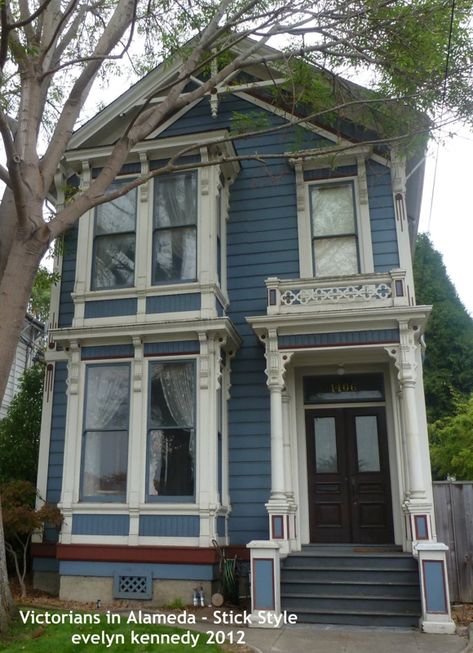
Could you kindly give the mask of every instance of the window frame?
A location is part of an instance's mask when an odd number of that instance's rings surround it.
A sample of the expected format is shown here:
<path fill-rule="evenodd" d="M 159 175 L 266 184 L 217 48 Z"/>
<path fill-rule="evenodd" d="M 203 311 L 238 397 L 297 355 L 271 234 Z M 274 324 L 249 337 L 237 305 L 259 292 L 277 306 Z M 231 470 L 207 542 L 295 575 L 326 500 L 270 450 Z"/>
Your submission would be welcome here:
<path fill-rule="evenodd" d="M 123 231 L 106 234 L 97 234 L 97 210 L 107 202 L 93 208 L 92 217 L 93 221 L 92 238 L 90 276 L 90 282 L 89 287 L 91 292 L 112 292 L 116 290 L 128 289 L 136 287 L 137 266 L 138 227 L 139 199 L 138 188 L 132 188 L 129 192 L 135 194 L 134 227 L 134 231 Z M 131 284 L 117 285 L 110 287 L 97 287 L 96 280 L 96 259 L 97 241 L 109 238 L 123 237 L 124 236 L 134 234 L 134 246 L 135 244 L 134 255 L 133 281 Z M 111 184 L 108 190 L 116 185 L 127 184 L 136 177 L 127 178 L 117 177 Z"/>
<path fill-rule="evenodd" d="M 192 357 L 186 356 L 181 358 L 179 357 L 166 358 L 160 357 L 151 357 L 147 359 L 146 373 L 147 387 L 147 392 L 142 394 L 146 399 L 145 449 L 144 500 L 145 504 L 149 505 L 156 504 L 195 504 L 197 499 L 198 467 L 198 436 L 197 438 L 199 420 L 198 409 L 198 368 L 197 364 L 199 356 Z M 188 426 L 180 427 L 172 426 L 156 428 L 151 426 L 151 371 L 152 365 L 157 363 L 164 364 L 191 363 L 194 383 L 193 409 L 194 423 L 190 430 L 193 434 L 194 442 L 194 458 L 193 462 L 194 466 L 194 490 L 192 495 L 153 495 L 149 494 L 149 490 L 150 460 L 149 456 L 150 446 L 150 433 L 154 430 L 169 430 L 179 428 L 188 429 Z"/>
<path fill-rule="evenodd" d="M 132 414 L 131 375 L 131 361 L 115 361 L 112 362 L 104 361 L 96 363 L 94 362 L 88 362 L 84 364 L 84 382 L 83 391 L 80 454 L 79 481 L 79 489 L 78 502 L 82 505 L 89 503 L 126 503 L 130 478 L 130 427 Z M 127 367 L 128 375 L 128 421 L 126 433 L 126 456 L 127 460 L 126 473 L 126 486 L 124 494 L 102 494 L 88 495 L 84 494 L 84 477 L 85 467 L 86 435 L 89 432 L 105 432 L 116 431 L 119 429 L 95 429 L 93 430 L 85 428 L 87 424 L 86 419 L 88 408 L 88 370 L 93 367 L 115 367 L 118 366 Z"/>
<path fill-rule="evenodd" d="M 160 176 L 153 179 L 153 184 L 151 189 L 149 205 L 150 211 L 150 243 L 147 266 L 150 271 L 149 283 L 151 288 L 156 287 L 172 286 L 197 283 L 199 279 L 199 254 L 200 246 L 199 242 L 201 222 L 200 219 L 200 210 L 201 188 L 199 168 L 188 168 L 190 169 Z M 193 227 L 195 231 L 195 273 L 193 278 L 187 278 L 156 280 L 154 271 L 155 265 L 155 240 L 157 232 L 162 231 L 170 231 L 181 230 Z M 195 178 L 195 201 L 196 207 L 194 223 L 182 224 L 173 226 L 155 227 L 155 208 L 156 188 L 158 183 L 162 180 L 180 175 L 184 175 L 192 173 Z"/>
<path fill-rule="evenodd" d="M 321 279 L 335 275 L 317 274 L 316 270 L 317 266 L 316 258 L 314 254 L 314 246 L 316 241 L 353 237 L 355 241 L 355 245 L 357 269 L 356 272 L 351 271 L 345 274 L 336 275 L 336 276 L 350 276 L 361 273 L 360 240 L 360 232 L 358 214 L 359 214 L 354 177 L 339 177 L 339 178 L 327 180 L 312 180 L 307 182 L 308 206 L 308 213 L 311 238 L 311 246 L 312 274 L 314 278 Z M 314 235 L 314 222 L 312 192 L 312 188 L 324 188 L 345 187 L 347 186 L 351 187 L 351 192 L 353 212 L 354 231 L 320 236 Z"/>

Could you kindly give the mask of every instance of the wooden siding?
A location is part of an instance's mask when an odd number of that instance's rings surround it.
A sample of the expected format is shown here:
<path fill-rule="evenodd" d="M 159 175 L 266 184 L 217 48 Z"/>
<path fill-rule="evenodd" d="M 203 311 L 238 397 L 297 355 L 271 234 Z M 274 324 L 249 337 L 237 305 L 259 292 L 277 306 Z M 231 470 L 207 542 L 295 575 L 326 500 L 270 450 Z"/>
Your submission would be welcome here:
<path fill-rule="evenodd" d="M 279 339 L 279 349 L 297 347 L 319 347 L 339 345 L 344 345 L 382 343 L 386 343 L 399 342 L 399 329 L 382 329 L 380 330 L 373 330 L 349 332 L 342 332 L 281 336 Z"/>
<path fill-rule="evenodd" d="M 147 564 L 146 567 L 152 572 L 153 578 L 161 579 L 204 580 L 213 580 L 215 573 L 213 565 L 203 564 Z M 116 571 L 120 571 L 122 567 L 115 562 L 71 561 L 60 560 L 60 576 L 80 576 L 113 577 Z M 140 563 L 138 564 L 128 563 L 123 568 L 130 572 L 135 569 L 139 570 L 143 569 L 144 565 Z M 192 598 L 190 594 L 189 601 Z"/>
<path fill-rule="evenodd" d="M 139 532 L 140 536 L 157 536 L 180 537 L 198 537 L 200 533 L 199 528 L 199 517 L 195 515 L 141 515 L 139 522 Z"/>
<path fill-rule="evenodd" d="M 65 362 L 59 362 L 55 364 L 55 371 L 52 402 L 53 400 L 50 442 L 49 461 L 46 499 L 52 503 L 56 503 L 60 500 L 63 470 L 64 442 L 64 438 L 66 419 L 66 411 L 67 403 L 66 390 L 67 366 Z"/>
<path fill-rule="evenodd" d="M 446 482 L 433 482 L 434 501 L 437 532 L 437 539 L 450 547 L 447 556 L 447 565 L 449 580 L 450 600 L 460 602 L 473 602 L 473 482 Z"/>
<path fill-rule="evenodd" d="M 185 341 L 174 341 L 168 342 L 146 343 L 144 345 L 144 356 L 175 355 L 179 355 L 198 354 L 200 351 L 200 343 L 196 340 L 187 340 Z"/>
<path fill-rule="evenodd" d="M 122 316 L 136 315 L 137 311 L 137 302 L 136 298 L 126 298 L 124 299 L 117 299 L 85 302 L 84 317 L 87 318 L 98 318 Z"/>
<path fill-rule="evenodd" d="M 78 224 L 67 232 L 64 238 L 64 244 L 61 277 L 60 299 L 58 321 L 58 327 L 68 327 L 72 325 L 74 310 L 74 304 L 71 295 L 74 289 L 76 266 L 76 257 L 78 230 Z"/>
<path fill-rule="evenodd" d="M 200 310 L 201 304 L 201 298 L 199 293 L 183 293 L 185 294 L 168 295 L 147 297 L 146 302 L 146 312 L 149 314 L 155 313 L 159 314 L 163 313 L 174 312 L 191 311 Z"/>
<path fill-rule="evenodd" d="M 72 519 L 72 535 L 84 534 L 89 535 L 128 536 L 129 532 L 129 515 L 117 514 L 113 515 L 107 514 L 75 514 Z"/>
<path fill-rule="evenodd" d="M 102 358 L 134 358 L 134 350 L 133 345 L 124 344 L 122 345 L 89 346 L 81 347 L 81 360 L 90 360 Z"/>
<path fill-rule="evenodd" d="M 369 160 L 366 165 L 370 214 L 374 267 L 374 272 L 383 272 L 399 267 L 399 257 L 392 190 L 391 177 L 389 169 L 373 161 Z"/>

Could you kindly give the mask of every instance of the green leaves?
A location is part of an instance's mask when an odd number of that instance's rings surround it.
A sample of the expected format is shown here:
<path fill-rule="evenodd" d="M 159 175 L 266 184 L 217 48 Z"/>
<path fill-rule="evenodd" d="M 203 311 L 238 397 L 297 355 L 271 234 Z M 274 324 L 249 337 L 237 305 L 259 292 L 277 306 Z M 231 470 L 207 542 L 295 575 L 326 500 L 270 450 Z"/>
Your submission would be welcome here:
<path fill-rule="evenodd" d="M 432 424 L 429 430 L 431 458 L 433 473 L 434 477 L 440 480 L 452 475 L 457 480 L 473 480 L 473 395 L 466 399 L 457 395 L 455 402 L 455 413 Z"/>

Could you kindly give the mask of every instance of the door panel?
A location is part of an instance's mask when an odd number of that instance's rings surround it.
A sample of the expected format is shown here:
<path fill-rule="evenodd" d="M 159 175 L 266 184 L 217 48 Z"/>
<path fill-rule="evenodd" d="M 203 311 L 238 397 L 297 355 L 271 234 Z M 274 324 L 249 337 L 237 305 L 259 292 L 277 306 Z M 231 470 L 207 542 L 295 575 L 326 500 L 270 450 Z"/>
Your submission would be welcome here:
<path fill-rule="evenodd" d="M 349 409 L 307 410 L 306 416 L 309 506 L 310 516 L 310 537 L 312 542 L 341 543 L 349 542 L 368 543 L 388 543 L 393 541 L 392 518 L 387 441 L 384 408 L 351 408 Z"/>

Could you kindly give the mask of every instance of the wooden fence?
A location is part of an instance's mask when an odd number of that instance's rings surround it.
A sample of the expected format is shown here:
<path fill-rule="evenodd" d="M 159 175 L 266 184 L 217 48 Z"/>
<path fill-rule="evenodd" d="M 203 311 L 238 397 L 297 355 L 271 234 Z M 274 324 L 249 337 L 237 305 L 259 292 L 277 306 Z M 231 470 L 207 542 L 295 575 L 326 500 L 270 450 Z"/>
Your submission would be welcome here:
<path fill-rule="evenodd" d="M 442 482 L 433 482 L 433 489 L 437 530 L 437 539 L 449 546 L 447 561 L 449 576 L 450 596 L 452 601 L 459 602 L 473 602 L 473 482 Z"/>

